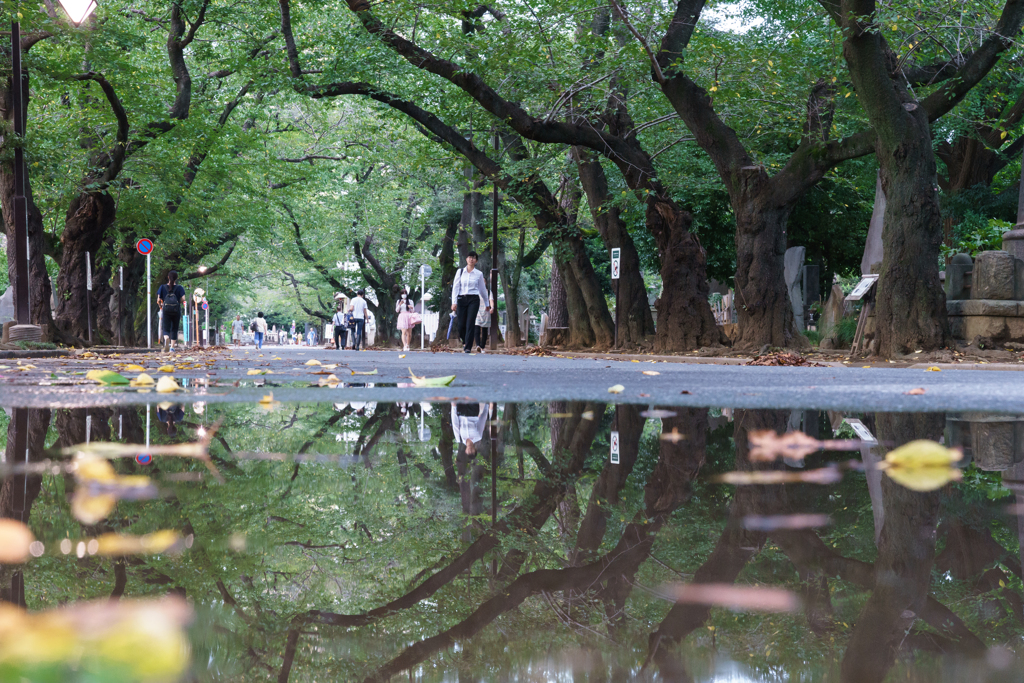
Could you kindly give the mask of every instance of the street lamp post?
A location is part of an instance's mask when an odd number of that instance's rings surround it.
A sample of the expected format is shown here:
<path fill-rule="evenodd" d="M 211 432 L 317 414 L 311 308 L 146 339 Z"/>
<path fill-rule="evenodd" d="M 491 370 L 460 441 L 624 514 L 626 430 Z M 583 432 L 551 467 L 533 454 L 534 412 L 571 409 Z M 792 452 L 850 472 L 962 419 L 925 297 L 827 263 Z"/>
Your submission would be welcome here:
<path fill-rule="evenodd" d="M 15 312 L 17 324 L 11 327 L 8 338 L 12 341 L 40 341 L 43 330 L 37 325 L 32 324 L 29 291 L 28 214 L 26 191 L 27 170 L 24 157 L 24 140 L 26 132 L 26 81 L 22 66 L 20 22 L 15 20 L 11 25 L 12 71 L 12 103 L 14 111 L 14 133 L 18 141 L 14 151 L 14 183 L 13 210 L 15 262 Z M 91 15 L 97 6 L 96 0 L 58 0 L 61 6 L 76 26 Z"/>

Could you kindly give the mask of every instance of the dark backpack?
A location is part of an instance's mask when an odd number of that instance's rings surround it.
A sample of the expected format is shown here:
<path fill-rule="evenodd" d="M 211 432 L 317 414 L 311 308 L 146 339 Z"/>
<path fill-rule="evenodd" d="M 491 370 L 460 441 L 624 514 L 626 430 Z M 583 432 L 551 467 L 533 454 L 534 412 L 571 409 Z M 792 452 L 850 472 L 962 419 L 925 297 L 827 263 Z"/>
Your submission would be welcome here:
<path fill-rule="evenodd" d="M 250 326 L 250 331 L 254 333 L 258 332 L 258 325 L 257 323 L 254 319 Z"/>
<path fill-rule="evenodd" d="M 163 304 L 163 310 L 165 314 L 180 315 L 181 308 L 179 299 L 175 292 L 173 287 L 170 287 L 167 295 L 165 296 Z"/>

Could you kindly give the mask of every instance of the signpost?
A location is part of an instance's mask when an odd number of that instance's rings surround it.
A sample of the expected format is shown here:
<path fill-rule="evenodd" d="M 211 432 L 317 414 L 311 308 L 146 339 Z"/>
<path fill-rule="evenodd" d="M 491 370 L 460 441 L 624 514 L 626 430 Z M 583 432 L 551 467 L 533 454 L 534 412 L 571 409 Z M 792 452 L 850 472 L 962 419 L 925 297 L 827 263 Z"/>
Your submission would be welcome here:
<path fill-rule="evenodd" d="M 621 248 L 611 248 L 611 278 L 615 283 L 615 337 L 614 344 L 617 349 L 618 347 L 619 315 L 620 308 L 618 299 L 619 297 L 619 285 L 621 257 Z"/>
<path fill-rule="evenodd" d="M 619 431 L 610 431 L 610 464 L 620 464 L 620 448 Z"/>
<path fill-rule="evenodd" d="M 424 350 L 425 325 L 425 321 L 424 317 L 426 312 L 425 307 L 425 279 L 433 274 L 431 266 L 425 264 L 420 266 L 419 272 L 421 280 L 421 297 L 420 310 L 421 322 L 420 326 L 421 330 L 421 350 Z"/>
<path fill-rule="evenodd" d="M 152 343 L 151 304 L 152 306 L 151 293 L 151 254 L 155 244 L 149 238 L 143 238 L 138 240 L 136 246 L 138 253 L 146 256 L 147 308 L 147 348 L 152 348 Z"/>
<path fill-rule="evenodd" d="M 89 342 L 92 343 L 92 326 L 91 303 L 92 280 L 91 267 L 91 256 L 89 252 L 85 252 L 86 280 L 86 285 L 87 293 L 86 297 L 87 319 L 87 337 Z"/>
<path fill-rule="evenodd" d="M 872 292 L 879 279 L 879 274 L 869 274 L 863 276 L 857 285 L 844 300 L 848 302 L 864 300 L 858 320 L 850 355 L 856 354 L 864 338 L 867 322 L 873 308 L 874 299 Z"/>
<path fill-rule="evenodd" d="M 194 307 L 193 307 L 195 322 L 195 344 L 199 346 L 203 346 L 202 338 L 200 334 L 199 321 L 199 317 L 197 309 L 204 298 L 205 293 L 203 289 L 197 287 L 193 292 L 193 297 Z"/>
<path fill-rule="evenodd" d="M 119 271 L 118 307 L 118 346 L 122 346 L 123 311 L 123 266 L 119 266 Z"/>
<path fill-rule="evenodd" d="M 208 300 L 204 297 L 202 303 L 202 308 L 205 313 L 205 321 L 204 340 L 208 345 L 210 341 L 209 334 L 209 305 Z"/>

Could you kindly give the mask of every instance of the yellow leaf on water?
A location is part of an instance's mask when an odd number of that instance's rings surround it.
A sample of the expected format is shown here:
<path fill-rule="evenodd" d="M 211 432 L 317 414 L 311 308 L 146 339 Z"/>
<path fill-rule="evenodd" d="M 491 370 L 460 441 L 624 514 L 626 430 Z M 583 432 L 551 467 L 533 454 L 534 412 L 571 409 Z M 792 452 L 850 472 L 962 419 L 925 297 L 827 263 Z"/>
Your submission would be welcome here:
<path fill-rule="evenodd" d="M 961 471 L 953 464 L 962 459 L 963 455 L 959 449 L 951 449 L 929 440 L 915 440 L 888 453 L 884 462 L 880 466 L 892 480 L 909 489 L 922 492 L 936 490 L 951 482 L 960 480 L 962 476 Z"/>
<path fill-rule="evenodd" d="M 351 373 L 353 375 L 377 375 L 379 370 L 375 369 L 371 371 L 358 371 L 352 370 Z"/>
<path fill-rule="evenodd" d="M 153 377 L 145 373 L 141 373 L 139 376 L 131 380 L 130 383 L 131 386 L 153 386 L 156 382 Z"/>
<path fill-rule="evenodd" d="M 174 371 L 174 367 L 171 365 L 162 365 L 164 366 L 160 366 L 157 370 L 160 372 L 171 373 Z"/>
<path fill-rule="evenodd" d="M 168 393 L 177 391 L 181 388 L 174 379 L 173 377 L 167 376 L 162 376 L 156 384 L 156 391 L 159 393 Z"/>
<path fill-rule="evenodd" d="M 35 540 L 34 536 L 28 526 L 18 520 L 0 518 L 0 563 L 19 564 L 28 560 L 30 556 L 30 546 Z"/>
<path fill-rule="evenodd" d="M 248 376 L 259 375 L 263 375 L 267 371 L 255 369 L 250 369 L 246 372 Z"/>
<path fill-rule="evenodd" d="M 321 362 L 315 359 L 311 359 L 307 361 L 306 361 L 305 365 L 310 366 L 317 366 L 321 365 Z"/>
<path fill-rule="evenodd" d="M 608 388 L 608 393 L 617 394 L 622 393 L 625 389 L 624 385 L 618 384 Z"/>
<path fill-rule="evenodd" d="M 101 535 L 96 538 L 98 545 L 96 554 L 110 556 L 120 556 L 134 554 L 152 554 L 165 552 L 177 545 L 183 540 L 180 534 L 177 530 L 161 530 L 153 533 L 141 536 L 134 536 L 111 533 Z"/>
<path fill-rule="evenodd" d="M 334 375 L 332 374 L 327 377 L 318 379 L 318 386 L 336 386 L 341 381 Z"/>
<path fill-rule="evenodd" d="M 107 370 L 98 370 L 90 370 L 86 375 L 86 379 L 98 382 L 107 385 L 115 385 L 128 384 L 129 380 L 118 373 Z"/>

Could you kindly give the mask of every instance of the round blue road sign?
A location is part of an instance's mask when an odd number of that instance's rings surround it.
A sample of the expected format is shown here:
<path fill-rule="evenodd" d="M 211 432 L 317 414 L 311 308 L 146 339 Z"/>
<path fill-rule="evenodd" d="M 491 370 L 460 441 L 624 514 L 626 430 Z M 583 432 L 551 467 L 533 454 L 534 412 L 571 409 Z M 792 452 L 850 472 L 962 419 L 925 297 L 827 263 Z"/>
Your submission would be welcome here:
<path fill-rule="evenodd" d="M 153 458 L 151 454 L 142 453 L 144 454 L 137 454 L 135 458 L 136 462 L 141 465 L 149 465 L 153 463 Z"/>
<path fill-rule="evenodd" d="M 138 241 L 136 247 L 138 252 L 143 255 L 147 255 L 152 252 L 154 246 L 152 240 L 147 238 L 143 238 Z"/>
<path fill-rule="evenodd" d="M 202 310 L 207 310 L 209 309 L 209 305 L 207 300 L 205 298 L 202 302 L 201 306 Z"/>

